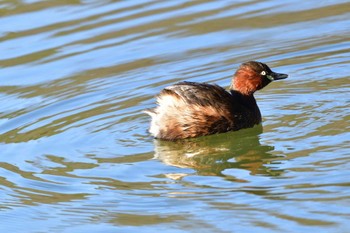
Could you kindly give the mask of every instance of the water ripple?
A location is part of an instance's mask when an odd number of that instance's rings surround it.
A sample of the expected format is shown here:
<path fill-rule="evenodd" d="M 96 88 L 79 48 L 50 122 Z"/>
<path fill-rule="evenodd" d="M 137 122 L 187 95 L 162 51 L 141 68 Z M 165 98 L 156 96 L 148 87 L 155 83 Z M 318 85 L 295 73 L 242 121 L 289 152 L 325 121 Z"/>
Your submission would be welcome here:
<path fill-rule="evenodd" d="M 217 232 L 303 232 L 316 230 L 320 232 L 349 232 L 347 203 L 349 198 L 349 129 L 349 24 L 349 2 L 344 0 L 313 2 L 291 0 L 280 2 L 274 0 L 258 2 L 254 1 L 152 1 L 138 0 L 134 1 L 18 1 L 0 3 L 0 51 L 0 151 L 1 228 L 7 232 L 67 232 L 146 231 L 185 232 L 192 231 Z M 175 143 L 153 140 L 147 132 L 149 118 L 140 111 L 155 106 L 154 96 L 165 86 L 183 80 L 216 83 L 228 87 L 234 71 L 245 60 L 260 60 L 269 64 L 273 69 L 290 75 L 288 79 L 270 85 L 256 95 L 263 117 L 263 125 L 250 129 Z"/>

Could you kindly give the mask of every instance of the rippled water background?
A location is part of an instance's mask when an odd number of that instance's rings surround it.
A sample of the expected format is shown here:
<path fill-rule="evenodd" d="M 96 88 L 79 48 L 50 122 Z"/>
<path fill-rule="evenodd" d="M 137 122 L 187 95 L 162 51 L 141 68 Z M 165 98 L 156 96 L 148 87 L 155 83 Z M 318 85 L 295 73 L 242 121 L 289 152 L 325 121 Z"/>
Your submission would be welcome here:
<path fill-rule="evenodd" d="M 350 232 L 350 97 L 349 66 L 350 48 L 350 5 L 348 1 L 279 1 L 275 0 L 265 1 L 108 1 L 70 1 L 6 0 L 0 3 L 0 232 L 272 232 Z M 227 87 L 233 73 L 240 63 L 249 60 L 259 60 L 267 63 L 277 71 L 291 75 L 288 79 L 271 84 L 256 95 L 263 117 L 263 127 L 200 138 L 182 143 L 172 143 L 153 140 L 146 131 L 150 119 L 140 111 L 155 106 L 154 95 L 167 85 L 182 80 L 216 83 Z"/>

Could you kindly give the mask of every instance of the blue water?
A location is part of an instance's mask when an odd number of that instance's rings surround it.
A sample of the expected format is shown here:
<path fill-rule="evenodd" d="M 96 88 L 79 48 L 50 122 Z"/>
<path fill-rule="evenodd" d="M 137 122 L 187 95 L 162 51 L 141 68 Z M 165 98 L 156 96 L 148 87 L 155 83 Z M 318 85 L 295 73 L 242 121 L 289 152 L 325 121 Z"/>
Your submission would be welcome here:
<path fill-rule="evenodd" d="M 350 150 L 350 104 L 349 97 L 350 17 L 348 1 L 272 1 L 206 2 L 185 0 L 181 1 L 74 1 L 70 2 L 50 1 L 21 1 L 0 3 L 0 177 L 0 232 L 292 232 L 350 232 L 348 217 L 350 213 L 349 198 Z M 164 142 L 153 139 L 147 132 L 150 118 L 142 110 L 155 106 L 155 95 L 164 87 L 181 80 L 215 83 L 228 87 L 233 73 L 239 64 L 248 60 L 258 60 L 266 63 L 276 71 L 290 74 L 288 79 L 271 84 L 255 95 L 263 117 L 263 124 L 254 128 L 196 139 L 184 142 Z"/>

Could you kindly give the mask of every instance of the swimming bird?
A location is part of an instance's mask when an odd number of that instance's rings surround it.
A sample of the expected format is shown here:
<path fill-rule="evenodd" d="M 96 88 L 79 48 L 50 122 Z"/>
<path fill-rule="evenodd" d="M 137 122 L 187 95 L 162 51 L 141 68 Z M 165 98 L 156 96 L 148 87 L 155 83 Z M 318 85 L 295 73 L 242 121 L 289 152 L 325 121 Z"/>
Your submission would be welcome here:
<path fill-rule="evenodd" d="M 239 66 L 232 79 L 229 91 L 215 84 L 192 82 L 183 81 L 164 88 L 157 96 L 157 107 L 143 111 L 152 117 L 149 131 L 155 138 L 167 140 L 173 140 L 190 138 L 231 131 L 235 131 L 245 128 L 249 128 L 261 123 L 261 113 L 254 97 L 254 92 L 263 88 L 273 81 L 288 78 L 287 74 L 273 72 L 267 65 L 261 62 L 253 61 L 248 61 Z"/>

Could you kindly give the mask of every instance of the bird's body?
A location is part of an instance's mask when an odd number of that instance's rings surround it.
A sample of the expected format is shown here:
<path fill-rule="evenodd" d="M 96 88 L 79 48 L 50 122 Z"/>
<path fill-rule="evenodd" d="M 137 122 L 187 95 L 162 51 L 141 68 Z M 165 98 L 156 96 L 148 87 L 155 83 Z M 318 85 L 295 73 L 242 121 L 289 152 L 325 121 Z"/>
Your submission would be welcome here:
<path fill-rule="evenodd" d="M 272 81 L 267 78 L 263 80 L 263 71 L 267 74 L 275 74 L 264 63 L 250 62 L 241 65 L 240 69 L 236 73 L 229 92 L 220 86 L 205 83 L 187 82 L 181 82 L 165 88 L 160 93 L 157 97 L 158 107 L 144 111 L 152 117 L 151 125 L 149 131 L 154 137 L 167 140 L 174 140 L 202 136 L 212 134 L 238 130 L 244 128 L 252 127 L 261 122 L 261 115 L 255 99 L 253 93 L 257 90 L 262 88 Z"/>

